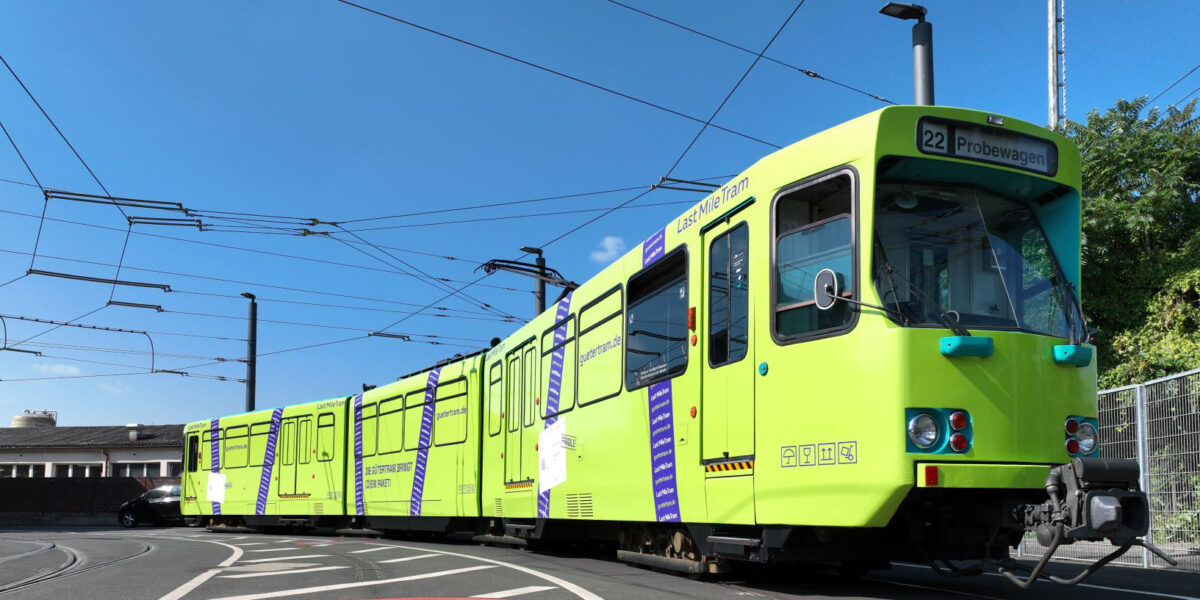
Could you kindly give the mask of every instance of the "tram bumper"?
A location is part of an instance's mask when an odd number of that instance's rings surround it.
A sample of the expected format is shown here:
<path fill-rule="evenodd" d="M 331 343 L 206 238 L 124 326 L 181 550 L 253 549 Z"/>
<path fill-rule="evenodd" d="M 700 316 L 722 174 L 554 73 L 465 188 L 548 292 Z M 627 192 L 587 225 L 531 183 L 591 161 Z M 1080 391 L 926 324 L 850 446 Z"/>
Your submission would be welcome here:
<path fill-rule="evenodd" d="M 1175 561 L 1143 539 L 1149 529 L 1149 505 L 1147 495 L 1138 487 L 1139 469 L 1134 460 L 1091 458 L 1076 458 L 1069 463 L 1051 468 L 1044 485 L 1050 499 L 1040 504 L 1029 504 L 1018 507 L 1016 515 L 1026 530 L 1035 532 L 1039 543 L 1047 548 L 1041 559 L 1024 580 L 1013 572 L 1014 565 L 999 568 L 1000 572 L 1022 588 L 1031 585 L 1060 546 L 1080 541 L 1110 541 L 1116 549 L 1071 579 L 1049 576 L 1049 581 L 1069 585 L 1078 583 L 1134 546 L 1143 546 L 1174 566 Z"/>

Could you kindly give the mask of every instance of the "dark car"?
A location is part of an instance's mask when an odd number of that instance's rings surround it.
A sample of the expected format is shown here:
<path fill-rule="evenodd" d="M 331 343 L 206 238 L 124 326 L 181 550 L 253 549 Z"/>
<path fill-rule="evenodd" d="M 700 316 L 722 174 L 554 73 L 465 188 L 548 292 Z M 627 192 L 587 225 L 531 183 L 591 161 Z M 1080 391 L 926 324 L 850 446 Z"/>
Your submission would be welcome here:
<path fill-rule="evenodd" d="M 118 511 L 118 520 L 124 527 L 135 527 L 141 523 L 152 523 L 158 525 L 162 525 L 170 523 L 182 523 L 183 519 L 180 510 L 180 485 L 169 485 L 152 489 L 137 497 L 122 504 Z"/>

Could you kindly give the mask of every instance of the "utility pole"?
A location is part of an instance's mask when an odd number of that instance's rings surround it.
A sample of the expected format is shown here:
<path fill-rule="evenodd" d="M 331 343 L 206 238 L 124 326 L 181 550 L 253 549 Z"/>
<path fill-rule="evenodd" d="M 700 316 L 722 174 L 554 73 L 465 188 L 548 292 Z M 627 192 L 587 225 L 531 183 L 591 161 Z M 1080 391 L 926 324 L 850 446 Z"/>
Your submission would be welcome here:
<path fill-rule="evenodd" d="M 475 270 L 482 270 L 488 274 L 498 271 L 507 271 L 535 278 L 535 317 L 545 311 L 546 305 L 546 283 L 562 288 L 564 292 L 578 288 L 578 283 L 567 280 L 555 269 L 547 268 L 542 248 L 524 247 L 520 251 L 537 256 L 534 263 L 521 262 L 501 259 L 493 259 L 481 265 Z"/>
<path fill-rule="evenodd" d="M 520 251 L 536 255 L 535 264 L 537 270 L 535 282 L 535 315 L 541 314 L 545 309 L 545 295 L 546 261 L 543 255 L 543 249 L 532 247 L 522 247 Z"/>
<path fill-rule="evenodd" d="M 256 380 L 256 349 L 257 327 L 257 310 L 256 295 L 244 291 L 241 295 L 250 300 L 248 322 L 247 358 L 245 406 L 245 412 L 253 412 L 255 408 Z"/>
<path fill-rule="evenodd" d="M 1065 11 L 1064 0 L 1048 0 L 1048 127 L 1053 130 L 1061 130 L 1065 125 Z"/>
<path fill-rule="evenodd" d="M 904 2 L 890 2 L 880 10 L 881 14 L 902 20 L 917 20 L 912 29 L 913 81 L 914 85 L 914 105 L 934 105 L 933 33 L 931 24 L 925 20 L 927 9 L 920 5 Z"/>

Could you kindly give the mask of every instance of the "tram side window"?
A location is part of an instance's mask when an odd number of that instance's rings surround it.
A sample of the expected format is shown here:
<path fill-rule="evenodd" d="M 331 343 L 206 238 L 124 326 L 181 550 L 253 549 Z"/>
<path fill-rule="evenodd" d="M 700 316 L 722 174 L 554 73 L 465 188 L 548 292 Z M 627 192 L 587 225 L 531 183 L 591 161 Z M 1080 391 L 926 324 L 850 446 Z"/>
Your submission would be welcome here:
<path fill-rule="evenodd" d="M 710 364 L 716 366 L 739 361 L 746 355 L 748 336 L 748 253 L 749 249 L 748 226 L 744 223 L 716 238 L 710 247 L 709 288 L 709 340 Z"/>
<path fill-rule="evenodd" d="M 496 361 L 489 369 L 488 404 L 488 433 L 492 436 L 499 434 L 502 428 L 500 415 L 502 410 L 504 397 L 502 376 L 504 371 L 502 361 Z"/>
<path fill-rule="evenodd" d="M 249 438 L 250 466 L 258 467 L 263 465 L 271 426 L 271 422 L 261 422 L 250 425 Z"/>
<path fill-rule="evenodd" d="M 300 438 L 299 451 L 299 464 L 307 464 L 311 462 L 311 458 L 314 453 L 312 438 L 312 421 L 311 417 L 304 417 L 300 423 L 299 434 Z"/>
<path fill-rule="evenodd" d="M 399 396 L 379 402 L 378 445 L 379 454 L 385 454 L 403 451 L 403 436 L 404 432 L 403 419 L 404 401 L 403 396 Z"/>
<path fill-rule="evenodd" d="M 224 435 L 222 459 L 224 469 L 241 468 L 246 466 L 249 453 L 248 449 L 247 426 L 241 425 L 227 428 Z"/>
<path fill-rule="evenodd" d="M 533 343 L 525 353 L 525 359 L 527 375 L 525 405 L 525 423 L 532 426 L 536 410 L 534 405 L 537 399 L 541 399 L 540 413 L 543 419 L 572 410 L 576 400 L 576 316 L 570 313 L 564 320 L 547 329 L 541 336 L 541 377 L 537 376 L 534 370 L 537 361 Z M 552 388 L 557 395 L 552 403 L 551 392 Z"/>
<path fill-rule="evenodd" d="M 405 398 L 404 429 L 404 447 L 406 451 L 420 450 L 421 445 L 421 431 L 424 417 L 426 393 L 426 389 L 422 388 L 408 393 Z"/>
<path fill-rule="evenodd" d="M 362 457 L 369 457 L 376 455 L 377 427 L 377 405 L 373 403 L 361 407 L 361 413 Z"/>
<path fill-rule="evenodd" d="M 188 453 L 187 468 L 188 472 L 197 472 L 199 469 L 199 437 L 195 435 L 188 436 Z"/>
<path fill-rule="evenodd" d="M 621 372 L 621 363 L 623 299 L 622 288 L 618 285 L 599 298 L 584 306 L 579 313 L 579 355 L 576 361 L 579 393 L 579 405 L 583 406 L 617 396 L 622 389 Z M 573 357 L 567 356 L 568 362 Z"/>
<path fill-rule="evenodd" d="M 212 434 L 210 430 L 206 430 L 202 432 L 201 443 L 201 447 L 199 453 L 199 469 L 207 471 L 212 469 L 211 460 Z"/>
<path fill-rule="evenodd" d="M 467 437 L 468 423 L 468 385 L 465 376 L 443 384 L 439 384 L 436 394 L 433 437 L 434 445 L 441 446 L 465 442 Z"/>
<path fill-rule="evenodd" d="M 628 307 L 626 313 L 625 385 L 629 391 L 678 375 L 687 369 L 688 343 L 687 314 L 688 310 L 686 252 L 680 249 L 661 259 L 655 264 L 632 277 L 628 283 Z"/>
<path fill-rule="evenodd" d="M 323 413 L 318 416 L 317 433 L 317 439 L 318 461 L 323 462 L 327 462 L 332 460 L 336 457 L 335 432 L 335 416 L 331 413 Z"/>
<path fill-rule="evenodd" d="M 828 310 L 818 310 L 814 297 L 814 278 L 823 269 L 832 269 L 837 275 L 839 297 L 852 299 L 855 295 L 853 240 L 853 184 L 849 174 L 839 174 L 786 193 L 775 203 L 776 259 L 774 325 L 776 337 L 783 339 L 807 337 L 848 327 L 857 313 L 848 302 L 838 302 Z"/>

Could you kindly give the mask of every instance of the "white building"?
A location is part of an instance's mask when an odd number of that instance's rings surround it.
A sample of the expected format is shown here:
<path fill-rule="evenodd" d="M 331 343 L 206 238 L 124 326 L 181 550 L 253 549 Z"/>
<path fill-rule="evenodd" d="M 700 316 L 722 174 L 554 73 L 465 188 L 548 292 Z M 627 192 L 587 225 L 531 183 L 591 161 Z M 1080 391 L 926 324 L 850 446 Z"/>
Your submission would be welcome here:
<path fill-rule="evenodd" d="M 74 427 L 20 427 L 0 428 L 0 477 L 178 477 L 182 471 L 182 424 L 176 425 L 142 425 Z"/>

